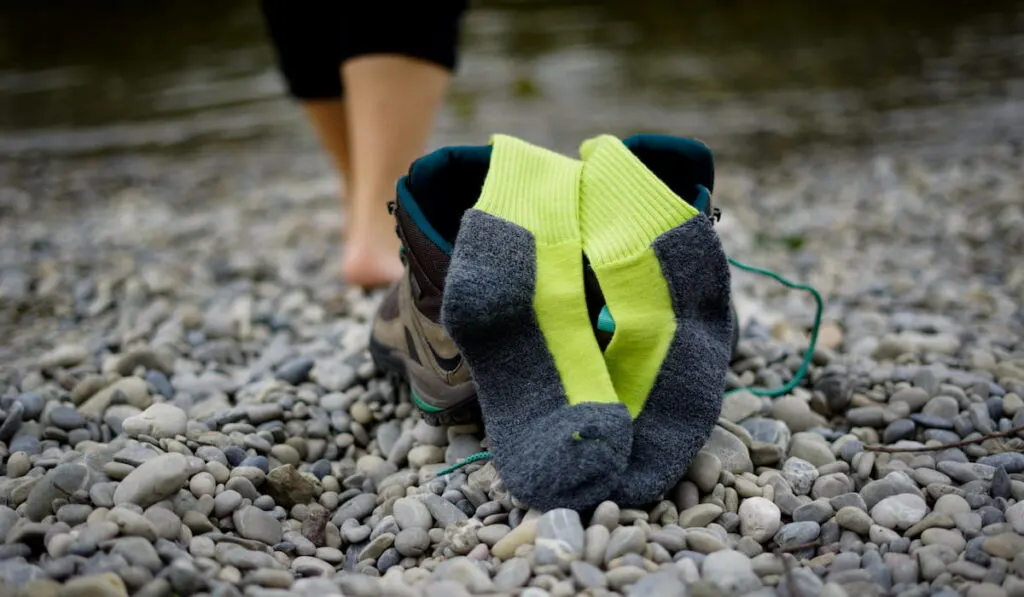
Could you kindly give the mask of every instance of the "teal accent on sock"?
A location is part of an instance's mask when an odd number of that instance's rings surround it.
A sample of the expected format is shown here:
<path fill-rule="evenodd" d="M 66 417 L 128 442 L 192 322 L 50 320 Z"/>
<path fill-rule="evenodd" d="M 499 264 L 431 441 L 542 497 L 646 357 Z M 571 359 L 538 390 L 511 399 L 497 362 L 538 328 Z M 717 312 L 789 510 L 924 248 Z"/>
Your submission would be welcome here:
<path fill-rule="evenodd" d="M 614 333 L 615 329 L 615 322 L 607 305 L 604 305 L 601 310 L 598 317 L 597 326 L 598 330 L 609 333 Z"/>
<path fill-rule="evenodd" d="M 451 255 L 453 248 L 452 244 L 446 240 L 431 226 L 414 198 L 408 188 L 408 176 L 404 176 L 397 182 L 397 198 L 408 213 L 414 224 L 440 249 L 447 255 Z"/>

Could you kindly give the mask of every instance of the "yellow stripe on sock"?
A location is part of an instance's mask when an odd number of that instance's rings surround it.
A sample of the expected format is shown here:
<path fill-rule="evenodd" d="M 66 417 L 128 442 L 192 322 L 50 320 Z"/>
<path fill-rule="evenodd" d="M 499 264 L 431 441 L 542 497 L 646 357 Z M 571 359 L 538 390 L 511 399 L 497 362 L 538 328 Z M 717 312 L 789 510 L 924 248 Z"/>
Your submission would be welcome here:
<path fill-rule="evenodd" d="M 603 355 L 620 402 L 625 404 L 634 418 L 639 415 L 655 382 L 676 331 L 676 322 L 669 288 L 651 244 L 657 237 L 697 215 L 697 210 L 677 196 L 615 137 L 604 135 L 585 141 L 580 150 L 584 163 L 581 184 L 580 219 L 583 247 L 597 276 L 609 310 L 615 321 L 615 332 Z"/>
<path fill-rule="evenodd" d="M 537 275 L 533 305 L 539 326 L 555 364 L 570 404 L 589 402 L 616 403 L 618 399 L 593 332 L 585 301 L 581 242 L 578 211 L 581 162 L 506 135 L 495 135 L 489 172 L 475 208 L 527 229 L 533 234 L 536 243 Z"/>

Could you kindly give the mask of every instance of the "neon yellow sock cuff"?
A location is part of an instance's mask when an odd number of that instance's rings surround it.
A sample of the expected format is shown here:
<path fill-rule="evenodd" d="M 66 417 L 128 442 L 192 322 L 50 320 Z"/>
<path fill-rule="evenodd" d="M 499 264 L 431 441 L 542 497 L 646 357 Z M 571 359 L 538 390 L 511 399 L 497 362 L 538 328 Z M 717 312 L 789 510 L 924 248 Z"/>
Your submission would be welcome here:
<path fill-rule="evenodd" d="M 677 195 L 653 173 L 616 136 L 602 135 L 585 141 L 580 148 L 585 172 L 581 184 L 581 194 L 588 199 L 580 203 L 580 224 L 585 251 L 593 264 L 612 263 L 626 259 L 645 251 L 658 236 L 690 219 L 700 212 Z"/>
<path fill-rule="evenodd" d="M 492 135 L 492 154 L 491 163 L 495 165 L 486 179 L 475 208 L 516 224 L 532 232 L 539 244 L 555 244 L 567 240 L 580 238 L 578 204 L 581 164 L 577 160 L 507 135 Z"/>

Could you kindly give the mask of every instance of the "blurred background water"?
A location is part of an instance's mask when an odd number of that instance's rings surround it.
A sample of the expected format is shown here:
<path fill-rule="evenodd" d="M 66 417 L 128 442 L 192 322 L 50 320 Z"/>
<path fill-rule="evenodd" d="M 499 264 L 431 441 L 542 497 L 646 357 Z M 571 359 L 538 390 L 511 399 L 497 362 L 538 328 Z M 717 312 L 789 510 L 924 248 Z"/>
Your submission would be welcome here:
<path fill-rule="evenodd" d="M 1024 2 L 1012 0 L 928 2 L 920 0 L 801 1 L 615 0 L 592 2 L 557 0 L 475 0 L 466 18 L 462 63 L 433 143 L 484 142 L 492 131 L 508 132 L 570 152 L 583 137 L 597 133 L 663 132 L 701 137 L 715 149 L 721 161 L 768 169 L 793 158 L 863 152 L 956 153 L 973 146 L 1024 139 Z M 0 0 L 0 178 L 8 192 L 0 202 L 48 200 L 96 201 L 126 184 L 158 187 L 172 196 L 197 196 L 194 190 L 258 185 L 275 178 L 330 175 L 301 113 L 284 95 L 256 4 L 253 0 L 43 1 Z"/>

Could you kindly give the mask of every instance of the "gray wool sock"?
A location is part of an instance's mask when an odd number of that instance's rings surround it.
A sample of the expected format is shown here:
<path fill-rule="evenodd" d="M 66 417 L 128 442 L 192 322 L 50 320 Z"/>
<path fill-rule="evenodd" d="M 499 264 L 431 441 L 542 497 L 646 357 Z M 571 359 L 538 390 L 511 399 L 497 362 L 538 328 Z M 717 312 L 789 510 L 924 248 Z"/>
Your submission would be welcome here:
<path fill-rule="evenodd" d="M 570 405 L 559 374 L 538 323 L 533 306 L 537 274 L 535 239 L 528 230 L 482 211 L 469 210 L 463 218 L 448 275 L 442 310 L 443 321 L 473 372 L 493 459 L 506 487 L 520 502 L 544 510 L 560 507 L 582 510 L 595 506 L 610 495 L 627 463 L 632 440 L 630 415 L 622 403 L 583 403 Z"/>
<path fill-rule="evenodd" d="M 721 411 L 725 379 L 731 352 L 732 320 L 730 310 L 730 269 L 719 238 L 707 216 L 698 215 L 654 240 L 653 247 L 669 286 L 677 328 L 652 389 L 633 427 L 633 445 L 629 465 L 612 497 L 623 506 L 639 506 L 658 500 L 681 479 L 695 456 L 708 440 Z"/>
<path fill-rule="evenodd" d="M 584 248 L 599 283 L 608 313 L 614 321 L 614 332 L 603 355 L 618 396 L 634 418 L 632 455 L 613 496 L 622 506 L 639 506 L 656 500 L 676 483 L 709 437 L 719 415 L 730 354 L 732 323 L 730 309 L 730 274 L 724 253 L 710 220 L 691 201 L 701 204 L 697 192 L 710 182 L 710 151 L 701 144 L 668 137 L 637 136 L 628 145 L 611 135 L 600 135 L 581 144 L 582 161 L 580 221 Z M 652 171 L 647 162 L 658 165 L 665 178 Z M 675 181 L 677 189 L 670 188 L 665 180 Z"/>

